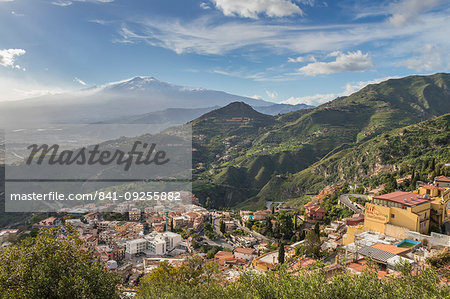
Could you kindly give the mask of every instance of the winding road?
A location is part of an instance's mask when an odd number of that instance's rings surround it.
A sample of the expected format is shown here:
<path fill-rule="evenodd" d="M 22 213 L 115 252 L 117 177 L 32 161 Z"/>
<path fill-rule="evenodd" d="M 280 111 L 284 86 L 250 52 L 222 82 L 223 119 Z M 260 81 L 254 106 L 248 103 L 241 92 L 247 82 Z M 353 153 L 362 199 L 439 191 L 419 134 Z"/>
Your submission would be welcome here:
<path fill-rule="evenodd" d="M 349 197 L 351 196 L 365 199 L 369 199 L 367 195 L 357 194 L 344 194 L 339 196 L 339 203 L 343 204 L 345 206 L 355 213 L 360 213 L 358 214 L 364 213 L 364 208 L 363 208 L 350 200 Z"/>

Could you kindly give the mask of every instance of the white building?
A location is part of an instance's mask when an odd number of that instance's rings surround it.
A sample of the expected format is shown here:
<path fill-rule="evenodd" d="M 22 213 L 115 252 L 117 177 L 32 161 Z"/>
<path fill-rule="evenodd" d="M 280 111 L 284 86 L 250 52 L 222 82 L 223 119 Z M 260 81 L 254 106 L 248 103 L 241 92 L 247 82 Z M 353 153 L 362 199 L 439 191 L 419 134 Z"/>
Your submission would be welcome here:
<path fill-rule="evenodd" d="M 161 233 L 153 232 L 143 238 L 126 241 L 126 248 L 125 252 L 129 255 L 133 255 L 144 252 L 149 255 L 166 255 L 167 252 L 173 249 L 181 243 L 182 241 L 181 235 L 171 232 L 167 232 Z"/>
<path fill-rule="evenodd" d="M 145 239 L 139 238 L 141 239 L 136 239 L 127 241 L 126 244 L 126 248 L 125 252 L 128 254 L 132 255 L 143 252 L 147 249 L 147 240 Z"/>
<path fill-rule="evenodd" d="M 179 245 L 182 241 L 182 237 L 179 234 L 171 232 L 164 232 L 160 234 L 161 236 L 165 241 L 167 250 L 170 250 L 174 248 Z"/>
<path fill-rule="evenodd" d="M 161 233 L 153 232 L 150 235 L 146 236 L 148 243 L 148 249 L 150 254 L 155 255 L 165 255 L 169 251 L 179 245 L 182 241 L 181 235 L 171 232 L 165 232 Z"/>
<path fill-rule="evenodd" d="M 167 251 L 166 243 L 163 239 L 157 238 L 152 238 L 148 239 L 148 248 L 149 254 L 154 255 L 165 255 Z"/>

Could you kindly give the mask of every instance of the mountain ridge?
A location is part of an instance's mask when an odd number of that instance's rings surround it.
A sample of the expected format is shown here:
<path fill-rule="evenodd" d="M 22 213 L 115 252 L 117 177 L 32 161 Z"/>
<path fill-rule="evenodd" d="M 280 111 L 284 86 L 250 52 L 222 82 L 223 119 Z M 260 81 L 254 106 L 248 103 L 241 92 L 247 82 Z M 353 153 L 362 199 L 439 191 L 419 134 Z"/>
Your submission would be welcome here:
<path fill-rule="evenodd" d="M 193 132 L 201 132 L 206 136 L 199 147 L 201 152 L 195 155 L 202 158 L 210 157 L 205 161 L 215 166 L 197 174 L 199 183 L 194 185 L 197 190 L 201 190 L 200 196 L 214 196 L 214 192 L 223 192 L 227 198 L 227 204 L 234 204 L 251 197 L 272 180 L 274 176 L 285 173 L 294 174 L 302 171 L 327 156 L 331 156 L 347 148 L 360 144 L 385 132 L 410 125 L 450 112 L 450 74 L 436 74 L 428 76 L 411 76 L 399 79 L 393 79 L 377 84 L 370 85 L 347 97 L 341 97 L 315 108 L 297 111 L 275 117 L 273 122 L 261 125 L 253 131 L 251 136 L 240 135 L 235 140 L 227 141 L 229 146 L 220 145 L 223 135 L 214 135 L 214 132 L 194 121 Z M 207 187 L 212 191 L 208 192 L 201 186 L 201 181 L 208 181 Z M 222 206 L 221 198 L 215 198 L 218 207 Z M 193 156 L 194 163 L 200 161 Z M 235 181 L 234 176 L 241 177 Z M 237 189 L 240 194 L 236 197 Z"/>

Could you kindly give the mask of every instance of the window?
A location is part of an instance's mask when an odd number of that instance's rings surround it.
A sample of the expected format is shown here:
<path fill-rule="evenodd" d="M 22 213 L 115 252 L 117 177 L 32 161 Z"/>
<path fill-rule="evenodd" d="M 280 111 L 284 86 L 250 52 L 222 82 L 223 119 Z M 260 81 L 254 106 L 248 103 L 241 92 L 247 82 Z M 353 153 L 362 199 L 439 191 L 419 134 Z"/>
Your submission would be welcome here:
<path fill-rule="evenodd" d="M 395 215 L 393 214 L 391 214 L 391 218 L 395 218 Z"/>

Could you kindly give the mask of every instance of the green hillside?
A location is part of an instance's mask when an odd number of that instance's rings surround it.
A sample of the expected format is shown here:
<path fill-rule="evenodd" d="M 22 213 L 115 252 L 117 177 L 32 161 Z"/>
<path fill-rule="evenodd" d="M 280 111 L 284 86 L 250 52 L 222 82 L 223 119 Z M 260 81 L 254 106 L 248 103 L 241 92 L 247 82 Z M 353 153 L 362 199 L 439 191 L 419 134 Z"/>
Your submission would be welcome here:
<path fill-rule="evenodd" d="M 311 186 L 320 185 L 324 177 L 312 176 L 307 180 L 305 185 L 287 184 L 281 193 L 272 190 L 280 188 L 280 182 L 273 183 L 274 177 L 279 181 L 281 177 L 290 177 L 290 174 L 299 173 L 325 158 L 343 154 L 350 151 L 357 145 L 361 144 L 382 133 L 413 124 L 450 112 L 450 74 L 436 74 L 429 76 L 414 76 L 398 79 L 393 79 L 377 84 L 370 85 L 347 97 L 341 97 L 313 109 L 292 112 L 276 117 L 264 116 L 248 107 L 234 103 L 234 109 L 216 110 L 209 113 L 192 122 L 194 135 L 194 163 L 205 162 L 211 167 L 198 168 L 194 191 L 202 191 L 196 194 L 204 201 L 204 196 L 210 196 L 216 207 L 223 206 L 242 201 L 253 196 L 255 192 L 264 198 L 270 199 L 277 194 L 282 198 L 286 194 L 299 194 Z M 224 117 L 236 117 L 243 116 L 256 119 L 253 123 L 233 126 L 223 122 Z M 220 197 L 213 192 L 218 189 L 222 190 Z M 197 143 L 199 136 L 204 139 Z M 269 181 L 272 187 L 266 186 Z"/>
<path fill-rule="evenodd" d="M 404 174 L 410 173 L 414 170 L 416 174 L 422 172 L 437 175 L 444 174 L 449 175 L 450 171 L 445 169 L 444 164 L 450 160 L 450 113 L 442 116 L 413 125 L 387 132 L 358 145 L 345 149 L 318 162 L 306 169 L 284 180 L 277 179 L 277 185 L 270 181 L 261 191 L 257 197 L 263 199 L 270 199 L 275 198 L 282 199 L 291 198 L 309 192 L 317 192 L 328 184 L 345 183 L 361 183 L 383 174 L 390 173 Z M 428 166 L 433 161 L 434 167 Z"/>

